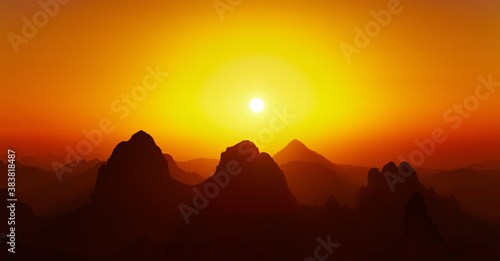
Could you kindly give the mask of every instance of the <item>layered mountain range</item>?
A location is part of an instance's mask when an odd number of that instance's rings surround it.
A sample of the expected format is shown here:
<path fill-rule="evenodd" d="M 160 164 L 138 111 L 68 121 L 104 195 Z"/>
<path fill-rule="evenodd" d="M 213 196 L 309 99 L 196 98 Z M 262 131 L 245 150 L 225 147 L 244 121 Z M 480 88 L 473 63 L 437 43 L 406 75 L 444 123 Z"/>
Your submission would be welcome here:
<path fill-rule="evenodd" d="M 499 257 L 499 228 L 464 211 L 454 196 L 444 197 L 422 184 L 416 171 L 407 163 L 389 163 L 380 170 L 334 164 L 296 140 L 272 157 L 262 152 L 251 141 L 244 141 L 228 148 L 223 152 L 213 174 L 205 179 L 200 175 L 180 169 L 171 156 L 162 152 L 152 137 L 140 130 L 128 140 L 117 145 L 108 160 L 75 176 L 93 180 L 88 171 L 96 174 L 91 192 L 82 192 L 90 198 L 62 214 L 55 211 L 52 218 L 40 217 L 22 202 L 19 214 L 29 227 L 19 230 L 20 257 L 26 260 L 43 258 L 57 260 L 125 260 L 138 258 L 155 260 L 303 260 L 314 253 L 320 238 L 327 238 L 339 247 L 333 252 L 327 252 L 332 260 L 494 260 Z M 389 176 L 400 181 L 391 189 Z M 2 198 L 7 197 L 6 190 L 2 190 Z"/>

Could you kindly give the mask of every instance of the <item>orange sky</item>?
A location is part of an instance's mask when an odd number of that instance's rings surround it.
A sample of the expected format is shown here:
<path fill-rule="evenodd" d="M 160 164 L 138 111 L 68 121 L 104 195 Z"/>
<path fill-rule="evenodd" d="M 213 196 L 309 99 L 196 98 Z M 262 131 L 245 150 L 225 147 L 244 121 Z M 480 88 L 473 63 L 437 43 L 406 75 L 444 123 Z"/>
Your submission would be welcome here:
<path fill-rule="evenodd" d="M 295 137 L 336 163 L 379 166 L 400 156 L 407 158 L 417 147 L 413 140 L 430 138 L 434 129 L 442 128 L 448 138 L 430 156 L 426 156 L 422 166 L 440 168 L 453 167 L 500 157 L 500 91 L 494 92 L 478 104 L 462 122 L 458 128 L 453 129 L 457 113 L 452 112 L 446 121 L 442 115 L 456 103 L 471 102 L 481 76 L 500 82 L 500 2 L 491 0 L 478 2 L 418 0 L 397 2 L 389 1 L 277 1 L 245 0 L 220 17 L 211 1 L 60 1 L 58 10 L 53 8 L 51 16 L 38 13 L 44 9 L 35 1 L 1 1 L 0 78 L 2 84 L 0 128 L 2 147 L 13 147 L 25 154 L 65 153 L 66 146 L 75 148 L 85 137 L 82 131 L 98 128 L 102 119 L 109 119 L 114 129 L 103 135 L 103 141 L 91 147 L 92 152 L 107 158 L 116 144 L 141 129 L 151 134 L 165 153 L 171 153 L 178 161 L 199 157 L 217 158 L 226 147 L 250 138 L 265 151 L 273 154 Z M 391 21 L 370 37 L 370 43 L 351 56 L 348 63 L 340 43 L 355 45 L 355 27 L 361 28 L 375 20 L 370 11 L 388 10 L 388 5 L 400 11 L 391 14 Z M 23 36 L 23 17 L 32 22 L 34 14 L 40 27 L 22 42 L 11 43 Z M 145 68 L 157 68 L 170 74 L 160 79 L 156 88 L 149 90 L 142 87 L 144 78 L 151 85 L 157 81 Z M 256 96 L 266 103 L 265 111 L 257 114 L 249 111 L 248 104 Z M 285 110 L 294 116 L 282 124 L 272 119 Z M 135 92 L 141 99 L 127 104 L 121 98 Z"/>

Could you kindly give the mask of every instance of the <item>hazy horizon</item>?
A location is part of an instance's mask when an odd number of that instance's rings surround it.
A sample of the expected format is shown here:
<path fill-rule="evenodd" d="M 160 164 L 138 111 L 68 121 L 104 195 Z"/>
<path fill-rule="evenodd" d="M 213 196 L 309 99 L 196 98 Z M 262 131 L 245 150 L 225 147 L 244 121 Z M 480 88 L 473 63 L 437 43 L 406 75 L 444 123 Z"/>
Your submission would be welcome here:
<path fill-rule="evenodd" d="M 60 159 L 61 163 L 67 164 L 65 158 L 68 154 L 67 150 L 66 153 L 60 154 L 50 152 L 39 154 L 26 154 L 20 153 L 20 160 L 22 163 L 22 157 L 31 157 L 42 163 L 50 165 L 54 159 Z M 414 168 L 427 168 L 435 170 L 444 170 L 448 171 L 460 169 L 471 165 L 484 163 L 492 161 L 500 161 L 497 157 L 474 162 L 474 161 L 458 163 L 454 166 L 440 167 L 428 167 L 424 165 L 422 166 L 417 166 Z M 219 154 L 212 157 L 194 156 L 190 158 L 181 158 L 176 155 L 162 149 L 163 145 L 158 144 L 164 154 L 168 154 L 172 156 L 176 162 L 186 162 L 198 159 L 220 160 L 220 154 L 228 147 L 235 146 L 238 142 L 224 147 Z M 330 161 L 336 164 L 340 164 L 364 167 L 379 168 L 390 162 L 400 163 L 401 161 L 395 159 L 386 161 L 379 164 L 360 164 L 348 162 L 339 162 L 325 156 Z M 89 160 L 97 159 L 105 162 L 110 156 L 112 151 L 110 151 L 109 155 L 105 155 L 93 154 L 89 156 L 82 156 L 77 153 L 81 158 L 88 161 Z M 273 157 L 277 153 L 285 148 L 290 143 L 286 143 L 282 148 L 274 152 L 267 152 L 269 151 L 258 149 L 262 152 L 267 153 Z M 323 156 L 325 155 L 311 147 L 298 139 L 294 139 L 304 144 L 308 149 L 316 152 Z M 51 158 L 48 160 L 41 160 L 37 157 L 45 157 Z M 18 149 L 10 147 L 9 149 L 13 149 L 17 151 Z M 75 159 L 73 156 L 71 159 Z"/>

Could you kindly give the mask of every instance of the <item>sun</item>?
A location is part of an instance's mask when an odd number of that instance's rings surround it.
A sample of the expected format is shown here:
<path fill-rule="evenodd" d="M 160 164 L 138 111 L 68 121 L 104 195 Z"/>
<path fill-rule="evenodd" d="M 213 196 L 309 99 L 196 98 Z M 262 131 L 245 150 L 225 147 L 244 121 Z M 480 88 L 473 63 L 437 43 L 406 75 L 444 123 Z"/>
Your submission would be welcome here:
<path fill-rule="evenodd" d="M 262 111 L 263 110 L 265 106 L 264 102 L 260 99 L 258 98 L 256 98 L 252 100 L 249 105 L 251 110 L 256 113 L 258 113 Z"/>

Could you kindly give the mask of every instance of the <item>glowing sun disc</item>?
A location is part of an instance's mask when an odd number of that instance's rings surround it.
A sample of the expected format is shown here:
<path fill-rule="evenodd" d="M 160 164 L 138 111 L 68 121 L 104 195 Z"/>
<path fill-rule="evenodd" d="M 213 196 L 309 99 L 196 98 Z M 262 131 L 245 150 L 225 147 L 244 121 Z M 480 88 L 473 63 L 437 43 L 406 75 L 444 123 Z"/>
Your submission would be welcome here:
<path fill-rule="evenodd" d="M 258 113 L 262 111 L 263 110 L 265 106 L 263 101 L 260 99 L 256 98 L 251 101 L 249 105 L 251 110 L 254 112 Z"/>

